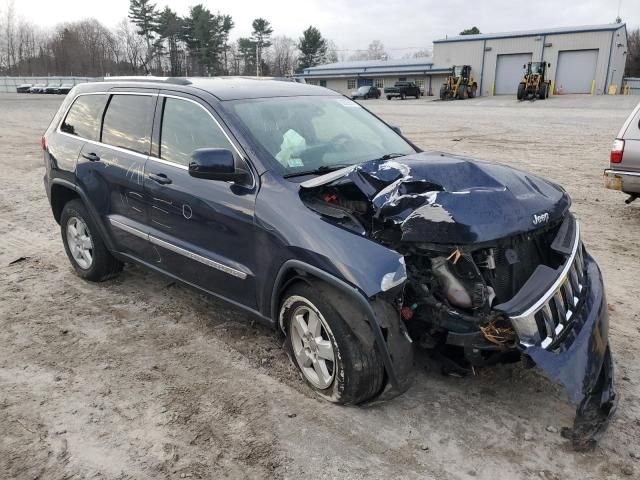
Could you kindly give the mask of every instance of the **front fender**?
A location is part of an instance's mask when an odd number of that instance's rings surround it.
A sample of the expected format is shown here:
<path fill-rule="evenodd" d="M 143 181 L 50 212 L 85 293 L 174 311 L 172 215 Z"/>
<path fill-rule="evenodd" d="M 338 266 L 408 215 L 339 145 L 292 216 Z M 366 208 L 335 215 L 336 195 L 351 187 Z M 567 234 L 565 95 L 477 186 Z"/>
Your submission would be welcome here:
<path fill-rule="evenodd" d="M 367 298 L 371 298 L 385 290 L 401 283 L 404 279 L 404 260 L 402 255 L 350 230 L 335 225 L 307 207 L 298 196 L 299 185 L 280 180 L 268 172 L 262 177 L 261 189 L 256 202 L 255 219 L 257 226 L 257 238 L 256 253 L 265 263 L 262 268 L 263 291 L 259 300 L 263 314 L 268 315 L 272 309 L 271 295 L 274 284 L 283 264 L 289 260 L 296 260 L 328 273 L 361 292 Z"/>

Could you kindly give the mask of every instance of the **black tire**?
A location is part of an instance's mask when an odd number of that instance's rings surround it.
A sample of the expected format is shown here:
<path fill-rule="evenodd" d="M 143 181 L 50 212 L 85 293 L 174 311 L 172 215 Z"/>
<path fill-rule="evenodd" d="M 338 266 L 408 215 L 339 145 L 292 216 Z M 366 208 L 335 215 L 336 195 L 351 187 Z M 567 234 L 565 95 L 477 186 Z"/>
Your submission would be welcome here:
<path fill-rule="evenodd" d="M 123 263 L 116 259 L 109 251 L 101 238 L 97 227 L 88 213 L 83 203 L 78 199 L 74 199 L 65 204 L 61 214 L 60 224 L 63 243 L 67 255 L 78 276 L 86 280 L 100 282 L 112 277 L 121 271 L 123 267 Z M 76 222 L 77 219 L 81 220 L 87 228 L 92 245 L 91 252 L 91 261 L 89 265 L 83 267 L 74 256 L 69 245 L 68 230 L 70 222 Z"/>
<path fill-rule="evenodd" d="M 458 90 L 457 94 L 457 98 L 460 100 L 463 100 L 467 98 L 467 86 L 465 85 L 461 85 Z"/>
<path fill-rule="evenodd" d="M 392 97 L 389 95 L 386 96 L 387 100 L 391 100 Z"/>
<path fill-rule="evenodd" d="M 474 83 L 471 88 L 469 92 L 469 98 L 475 98 L 477 94 L 477 84 Z"/>
<path fill-rule="evenodd" d="M 401 100 L 405 100 L 406 98 L 406 97 L 405 93 L 401 93 L 400 96 Z"/>
<path fill-rule="evenodd" d="M 447 86 L 443 84 L 440 89 L 440 98 L 441 100 L 445 100 L 447 97 Z"/>
<path fill-rule="evenodd" d="M 286 348 L 290 352 L 292 360 L 309 386 L 321 397 L 331 402 L 341 404 L 359 404 L 376 396 L 384 386 L 385 373 L 382 360 L 375 346 L 367 347 L 356 337 L 340 314 L 334 303 L 338 297 L 331 297 L 335 290 L 323 283 L 314 281 L 310 284 L 300 282 L 293 285 L 287 290 L 282 300 L 280 314 L 286 334 Z M 330 341 L 334 351 L 333 377 L 329 386 L 322 389 L 313 384 L 303 371 L 293 346 L 296 340 L 291 338 L 295 335 L 292 319 L 308 308 L 321 316 L 328 328 L 322 330 L 322 339 Z"/>
<path fill-rule="evenodd" d="M 551 87 L 550 83 L 547 83 L 546 92 L 546 97 L 548 100 L 550 93 Z"/>
<path fill-rule="evenodd" d="M 517 99 L 519 100 L 523 100 L 525 95 L 525 85 L 524 83 L 520 83 L 518 86 L 517 95 Z"/>
<path fill-rule="evenodd" d="M 547 87 L 546 83 L 541 83 L 539 87 L 539 91 L 538 98 L 541 100 L 543 100 L 547 98 Z"/>

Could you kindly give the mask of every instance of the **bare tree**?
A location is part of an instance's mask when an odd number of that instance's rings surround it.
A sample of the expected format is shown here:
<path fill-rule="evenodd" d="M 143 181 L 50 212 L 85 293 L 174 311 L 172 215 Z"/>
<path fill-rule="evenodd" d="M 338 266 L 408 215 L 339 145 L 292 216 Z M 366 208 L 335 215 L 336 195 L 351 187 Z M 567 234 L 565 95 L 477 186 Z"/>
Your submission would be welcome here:
<path fill-rule="evenodd" d="M 16 62 L 16 56 L 15 45 L 16 41 L 15 36 L 15 24 L 16 20 L 15 17 L 14 0 L 7 0 L 4 14 L 3 31 L 4 32 L 5 54 L 6 69 L 9 75 L 13 75 Z"/>
<path fill-rule="evenodd" d="M 367 49 L 368 50 L 360 51 L 350 57 L 350 60 L 380 60 L 388 58 L 388 56 L 381 41 L 377 40 L 373 40 L 369 45 Z"/>
<path fill-rule="evenodd" d="M 146 53 L 146 47 L 144 39 L 134 31 L 134 28 L 128 18 L 123 18 L 116 27 L 116 33 L 119 45 L 119 49 L 123 52 L 124 57 L 130 66 L 132 72 L 137 72 L 140 68 L 144 60 Z"/>
<path fill-rule="evenodd" d="M 265 54 L 265 62 L 269 64 L 271 72 L 275 76 L 286 76 L 291 75 L 295 67 L 298 53 L 295 40 L 286 36 L 277 36 L 272 38 L 272 47 Z"/>
<path fill-rule="evenodd" d="M 430 49 L 426 48 L 425 48 L 412 53 L 408 53 L 402 56 L 403 59 L 413 59 L 428 58 L 432 56 L 431 51 Z"/>
<path fill-rule="evenodd" d="M 338 47 L 337 46 L 333 40 L 327 40 L 327 44 L 326 61 L 328 63 L 334 63 L 339 61 Z"/>

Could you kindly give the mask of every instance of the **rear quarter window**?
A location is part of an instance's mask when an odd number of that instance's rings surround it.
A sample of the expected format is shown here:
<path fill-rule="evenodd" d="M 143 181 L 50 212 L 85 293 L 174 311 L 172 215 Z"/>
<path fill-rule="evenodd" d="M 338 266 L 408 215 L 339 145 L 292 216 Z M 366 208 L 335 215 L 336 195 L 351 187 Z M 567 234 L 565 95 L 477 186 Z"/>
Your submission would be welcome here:
<path fill-rule="evenodd" d="M 156 100 L 156 96 L 144 95 L 133 95 L 113 94 L 104 117 L 101 142 L 113 146 L 127 149 L 142 154 L 148 155 L 150 150 L 151 136 L 151 122 Z"/>
<path fill-rule="evenodd" d="M 61 125 L 60 130 L 65 133 L 86 139 L 96 141 L 99 137 L 100 124 L 106 101 L 108 95 L 102 94 L 96 95 L 83 95 L 76 98 Z"/>

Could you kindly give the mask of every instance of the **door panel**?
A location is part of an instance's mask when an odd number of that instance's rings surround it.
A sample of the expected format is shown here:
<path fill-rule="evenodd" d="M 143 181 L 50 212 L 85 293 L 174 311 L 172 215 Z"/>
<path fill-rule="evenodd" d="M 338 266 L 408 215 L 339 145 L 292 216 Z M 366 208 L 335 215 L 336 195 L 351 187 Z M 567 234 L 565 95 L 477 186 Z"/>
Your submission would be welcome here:
<path fill-rule="evenodd" d="M 161 258 L 161 267 L 202 288 L 252 308 L 256 308 L 255 282 L 253 268 L 255 261 L 254 222 L 255 189 L 226 182 L 190 177 L 187 167 L 191 152 L 197 148 L 228 148 L 237 153 L 229 140 L 206 108 L 194 101 L 171 97 L 160 99 L 163 103 L 159 147 L 160 158 L 150 157 L 145 167 L 144 185 L 149 204 L 150 239 Z"/>
<path fill-rule="evenodd" d="M 81 150 L 77 167 L 77 176 L 107 226 L 111 230 L 119 250 L 136 256 L 144 260 L 155 260 L 153 253 L 143 233 L 148 231 L 148 200 L 144 188 L 144 170 L 151 144 L 151 130 L 153 114 L 157 97 L 155 94 L 145 95 L 139 94 L 133 95 L 118 93 L 111 96 L 108 102 L 98 141 L 87 141 Z"/>
<path fill-rule="evenodd" d="M 86 143 L 83 147 L 78 161 L 77 176 L 94 205 L 102 217 L 108 220 L 114 219 L 119 223 L 142 231 L 146 231 L 147 215 L 147 204 L 143 184 L 144 167 L 146 160 L 145 156 L 114 149 L 108 146 L 91 143 Z M 148 259 L 148 242 L 108 221 L 106 226 L 111 230 L 119 250 Z"/>
<path fill-rule="evenodd" d="M 522 53 L 520 54 L 503 54 L 497 56 L 496 70 L 494 90 L 494 94 L 498 95 L 507 94 L 515 94 L 519 84 L 523 77 L 524 71 L 523 66 L 532 60 L 532 53 Z"/>

